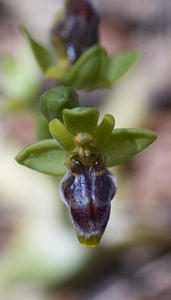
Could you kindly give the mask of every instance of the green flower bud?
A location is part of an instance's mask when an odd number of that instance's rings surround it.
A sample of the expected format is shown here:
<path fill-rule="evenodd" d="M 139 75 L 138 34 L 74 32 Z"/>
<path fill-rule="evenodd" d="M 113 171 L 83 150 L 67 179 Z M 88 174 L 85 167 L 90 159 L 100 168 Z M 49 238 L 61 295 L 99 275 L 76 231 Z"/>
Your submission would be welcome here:
<path fill-rule="evenodd" d="M 45 117 L 50 121 L 56 118 L 63 122 L 63 109 L 67 108 L 70 109 L 74 108 L 79 106 L 79 101 L 78 96 L 74 89 L 71 88 L 66 86 L 58 86 L 53 88 L 48 91 L 44 92 L 40 99 L 40 102 L 41 110 Z"/>

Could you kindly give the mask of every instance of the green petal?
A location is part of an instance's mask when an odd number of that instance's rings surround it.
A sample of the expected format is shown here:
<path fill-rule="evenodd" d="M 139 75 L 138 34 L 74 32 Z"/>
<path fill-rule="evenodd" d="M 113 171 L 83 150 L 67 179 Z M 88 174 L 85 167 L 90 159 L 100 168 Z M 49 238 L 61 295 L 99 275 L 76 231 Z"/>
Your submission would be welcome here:
<path fill-rule="evenodd" d="M 122 77 L 134 64 L 140 56 L 140 52 L 136 51 L 128 51 L 126 52 L 120 52 L 111 56 L 108 60 L 108 67 L 107 71 L 105 75 L 105 78 L 110 81 L 111 85 Z"/>
<path fill-rule="evenodd" d="M 55 87 L 43 93 L 43 94 L 40 99 L 40 102 L 41 110 L 45 117 L 50 121 L 56 118 L 63 122 L 63 109 L 66 108 L 70 108 L 78 107 L 79 103 L 78 96 L 76 92 L 73 88 L 61 85 L 56 87 Z"/>
<path fill-rule="evenodd" d="M 107 56 L 107 55 L 104 49 L 97 45 L 90 47 L 88 50 L 83 53 L 73 66 L 70 71 L 67 77 L 66 76 L 66 81 L 72 86 L 78 89 L 92 89 L 93 85 L 96 85 L 102 76 L 103 75 L 104 76 L 107 66 L 108 61 Z"/>
<path fill-rule="evenodd" d="M 60 146 L 56 140 L 52 139 L 46 139 L 48 140 L 43 140 L 35 143 L 23 149 L 15 158 L 17 162 L 23 165 L 40 172 L 43 173 L 56 176 L 64 176 L 67 171 L 65 165 L 66 151 L 62 150 Z"/>
<path fill-rule="evenodd" d="M 149 130 L 143 129 L 116 129 L 114 130 L 113 130 L 112 134 L 109 138 L 103 149 L 104 154 L 107 156 L 108 160 L 108 167 L 110 167 L 118 165 L 126 161 L 135 155 L 139 153 L 149 146 L 151 144 L 157 139 L 157 135 L 153 132 Z"/>
<path fill-rule="evenodd" d="M 75 148 L 74 139 L 72 135 L 71 135 L 67 129 L 59 120 L 55 119 L 49 123 L 49 129 L 52 135 L 59 143 L 62 147 L 64 149 L 68 151 L 70 151 L 74 149 Z"/>
<path fill-rule="evenodd" d="M 113 116 L 109 114 L 106 114 L 103 119 L 102 121 L 93 135 L 94 139 L 94 146 L 100 149 L 101 149 L 106 142 L 112 132 L 113 129 L 115 124 L 115 120 Z"/>
<path fill-rule="evenodd" d="M 65 109 L 64 108 L 63 113 L 64 124 L 70 132 L 71 134 L 75 135 L 81 132 L 85 132 L 92 133 L 95 131 L 99 115 L 99 111 L 94 108 L 78 107 L 80 108 L 67 109 Z"/>
<path fill-rule="evenodd" d="M 53 59 L 51 55 L 47 49 L 36 41 L 31 35 L 27 29 L 22 25 L 19 26 L 19 27 L 21 31 L 26 37 L 27 38 L 33 53 L 36 60 L 38 64 L 43 71 L 45 71 L 51 66 L 54 64 Z"/>

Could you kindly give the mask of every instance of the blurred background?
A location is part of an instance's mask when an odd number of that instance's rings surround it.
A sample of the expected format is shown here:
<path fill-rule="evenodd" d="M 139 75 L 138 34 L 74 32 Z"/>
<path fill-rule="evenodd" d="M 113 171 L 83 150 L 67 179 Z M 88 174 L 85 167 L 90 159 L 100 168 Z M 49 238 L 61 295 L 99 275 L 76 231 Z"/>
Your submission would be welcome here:
<path fill-rule="evenodd" d="M 89 93 L 79 92 L 81 105 L 97 107 L 101 113 L 101 117 L 106 113 L 114 114 L 116 121 L 116 127 L 142 127 L 154 130 L 158 135 L 158 140 L 143 153 L 121 166 L 112 170 L 118 178 L 118 192 L 112 203 L 112 210 L 109 223 L 100 245 L 94 249 L 85 248 L 78 242 L 67 210 L 58 197 L 58 181 L 53 178 L 20 166 L 14 159 L 15 155 L 25 146 L 35 141 L 40 133 L 37 126 L 40 121 L 37 109 L 41 92 L 54 84 L 51 80 L 47 83 L 38 67 L 25 40 L 17 28 L 20 23 L 26 25 L 37 40 L 50 47 L 49 34 L 57 13 L 63 9 L 64 0 L 32 0 L 28 1 L 18 0 L 0 0 L 0 299 L 5 300 L 109 300 L 171 300 L 171 149 L 171 0 L 102 0 L 92 1 L 100 11 L 101 19 L 99 32 L 100 42 L 106 49 L 109 54 L 119 51 L 137 49 L 142 52 L 142 57 L 132 70 L 110 90 L 99 90 Z"/>

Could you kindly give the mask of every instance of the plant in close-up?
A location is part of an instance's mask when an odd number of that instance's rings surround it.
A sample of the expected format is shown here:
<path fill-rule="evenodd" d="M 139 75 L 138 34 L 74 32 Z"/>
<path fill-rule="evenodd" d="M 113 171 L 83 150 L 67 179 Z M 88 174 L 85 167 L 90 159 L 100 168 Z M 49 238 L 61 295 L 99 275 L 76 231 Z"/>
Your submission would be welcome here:
<path fill-rule="evenodd" d="M 43 173 L 59 177 L 64 176 L 60 184 L 60 194 L 62 199 L 69 208 L 78 239 L 83 245 L 92 247 L 98 245 L 107 224 L 110 213 L 111 201 L 115 194 L 117 189 L 117 182 L 115 176 L 107 169 L 120 164 L 142 151 L 155 141 L 157 136 L 154 132 L 144 129 L 114 129 L 115 121 L 114 117 L 109 114 L 105 115 L 102 121 L 98 124 L 99 113 L 97 109 L 93 108 L 79 107 L 79 103 L 77 93 L 70 87 L 62 86 L 58 86 L 44 93 L 41 98 L 41 110 L 49 121 L 49 129 L 53 138 L 40 141 L 28 146 L 17 155 L 16 160 L 21 164 Z"/>
<path fill-rule="evenodd" d="M 106 114 L 99 124 L 99 112 L 96 108 L 80 107 L 78 96 L 74 88 L 78 89 L 91 90 L 98 88 L 110 87 L 127 72 L 139 56 L 139 51 L 127 51 L 108 56 L 104 48 L 98 44 L 98 35 L 99 15 L 90 1 L 78 0 L 66 1 L 64 14 L 59 15 L 51 31 L 51 40 L 55 50 L 54 54 L 36 41 L 24 26 L 19 26 L 28 40 L 34 55 L 39 65 L 45 73 L 46 78 L 54 78 L 58 80 L 59 85 L 43 93 L 40 99 L 41 111 L 49 123 L 49 128 L 52 138 L 39 141 L 25 148 L 16 156 L 16 160 L 23 165 L 43 173 L 55 176 L 60 178 L 60 195 L 65 204 L 69 207 L 72 219 L 78 239 L 84 246 L 93 247 L 98 245 L 109 219 L 112 200 L 117 190 L 117 181 L 114 175 L 110 172 L 109 168 L 119 165 L 142 151 L 155 141 L 157 137 L 154 132 L 144 129 L 121 128 L 114 129 L 116 119 L 110 114 Z"/>

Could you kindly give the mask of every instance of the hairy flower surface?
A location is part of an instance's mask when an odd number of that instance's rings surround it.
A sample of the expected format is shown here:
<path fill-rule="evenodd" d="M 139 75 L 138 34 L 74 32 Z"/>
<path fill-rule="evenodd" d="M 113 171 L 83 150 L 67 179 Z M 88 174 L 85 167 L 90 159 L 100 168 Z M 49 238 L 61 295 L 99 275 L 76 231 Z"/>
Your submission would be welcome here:
<path fill-rule="evenodd" d="M 79 241 L 86 246 L 97 246 L 106 227 L 110 215 L 111 201 L 115 194 L 117 189 L 117 184 L 116 179 L 107 169 L 104 156 L 96 149 L 91 147 L 91 148 L 82 151 L 82 156 L 81 158 L 78 152 L 69 154 L 66 163 L 68 169 L 68 173 L 64 177 L 61 183 L 60 188 L 61 197 L 67 206 L 69 207 L 73 222 Z"/>

